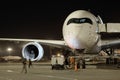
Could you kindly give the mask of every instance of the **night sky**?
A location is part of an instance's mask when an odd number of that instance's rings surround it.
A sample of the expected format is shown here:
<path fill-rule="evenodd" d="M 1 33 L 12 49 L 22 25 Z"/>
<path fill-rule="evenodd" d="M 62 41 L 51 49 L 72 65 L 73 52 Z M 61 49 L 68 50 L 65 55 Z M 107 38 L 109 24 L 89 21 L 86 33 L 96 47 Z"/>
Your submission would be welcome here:
<path fill-rule="evenodd" d="M 33 1 L 23 2 L 13 2 L 9 1 L 1 2 L 0 5 L 0 37 L 19 38 L 24 38 L 47 39 L 62 39 L 62 28 L 64 21 L 68 15 L 72 12 L 76 10 L 88 10 L 92 12 L 92 13 L 96 15 L 100 15 L 105 23 L 108 22 L 115 22 L 120 23 L 120 9 L 119 2 L 113 1 L 103 0 L 105 1 L 99 0 L 70 0 L 59 1 L 51 0 L 46 0 L 46 1 L 44 0 L 44 2 L 41 1 L 37 2 Z M 25 43 L 8 42 L 4 41 L 0 41 L 0 56 L 1 54 L 5 54 L 7 53 L 6 50 L 9 46 L 13 47 L 15 51 L 13 53 L 17 54 L 18 56 L 18 53 L 21 54 L 21 49 L 20 45 L 24 44 Z M 47 51 L 46 53 L 48 54 Z M 109 2 L 106 2 L 107 1 Z"/>
<path fill-rule="evenodd" d="M 62 29 L 63 23 L 67 16 L 73 11 L 82 9 L 89 10 L 96 15 L 100 15 L 102 18 L 104 23 L 105 22 L 120 22 L 120 8 L 118 2 L 109 1 L 109 2 L 94 0 L 75 0 L 53 1 L 47 1 L 47 0 L 43 2 L 37 2 L 33 1 L 28 3 L 29 2 L 5 2 L 1 3 L 0 8 L 0 37 L 4 37 L 21 38 L 30 38 L 49 39 L 62 39 Z"/>

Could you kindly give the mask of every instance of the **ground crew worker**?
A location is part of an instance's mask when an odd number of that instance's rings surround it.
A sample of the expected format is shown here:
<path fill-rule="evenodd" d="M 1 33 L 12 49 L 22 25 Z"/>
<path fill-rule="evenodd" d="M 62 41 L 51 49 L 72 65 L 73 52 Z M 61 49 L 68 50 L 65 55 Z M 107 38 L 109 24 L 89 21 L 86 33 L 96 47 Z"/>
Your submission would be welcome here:
<path fill-rule="evenodd" d="M 73 69 L 74 65 L 75 61 L 73 57 L 70 57 L 70 64 Z"/>
<path fill-rule="evenodd" d="M 29 61 L 28 67 L 30 68 L 32 66 L 32 62 L 30 58 Z"/>
<path fill-rule="evenodd" d="M 25 71 L 26 74 L 27 72 L 27 65 L 26 67 L 27 63 L 27 60 L 24 58 L 22 62 L 23 65 L 22 72 Z"/>

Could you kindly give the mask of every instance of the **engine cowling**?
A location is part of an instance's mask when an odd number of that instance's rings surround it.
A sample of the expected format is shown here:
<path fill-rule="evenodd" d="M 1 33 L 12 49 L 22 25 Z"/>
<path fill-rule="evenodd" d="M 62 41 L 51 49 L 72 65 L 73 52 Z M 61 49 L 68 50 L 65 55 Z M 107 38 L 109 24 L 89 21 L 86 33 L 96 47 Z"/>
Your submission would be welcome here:
<path fill-rule="evenodd" d="M 26 58 L 27 60 L 31 59 L 31 61 L 36 61 L 37 59 L 37 61 L 41 59 L 43 56 L 44 52 L 43 48 L 39 43 L 35 42 L 31 42 L 29 43 L 28 43 L 24 46 L 22 50 L 22 54 L 23 58 Z"/>

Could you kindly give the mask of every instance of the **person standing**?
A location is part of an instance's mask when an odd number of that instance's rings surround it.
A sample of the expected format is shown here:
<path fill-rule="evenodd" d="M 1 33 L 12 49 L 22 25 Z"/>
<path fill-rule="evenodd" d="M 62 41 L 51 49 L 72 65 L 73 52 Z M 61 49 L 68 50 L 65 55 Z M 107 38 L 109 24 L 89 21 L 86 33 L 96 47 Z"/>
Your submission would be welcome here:
<path fill-rule="evenodd" d="M 22 62 L 23 65 L 22 72 L 25 71 L 26 74 L 27 72 L 27 60 L 24 58 Z"/>
<path fill-rule="evenodd" d="M 32 66 L 32 62 L 30 58 L 29 61 L 28 67 L 30 68 Z"/>

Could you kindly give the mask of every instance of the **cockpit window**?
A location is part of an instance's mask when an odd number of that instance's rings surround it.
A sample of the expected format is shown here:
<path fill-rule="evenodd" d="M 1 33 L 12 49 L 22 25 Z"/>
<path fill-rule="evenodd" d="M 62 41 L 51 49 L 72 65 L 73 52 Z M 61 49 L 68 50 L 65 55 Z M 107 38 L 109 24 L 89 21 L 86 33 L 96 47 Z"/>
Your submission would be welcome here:
<path fill-rule="evenodd" d="M 86 23 L 93 24 L 91 20 L 92 19 L 86 18 L 71 18 L 67 23 L 68 26 L 70 23 L 78 23 L 76 24 Z"/>

